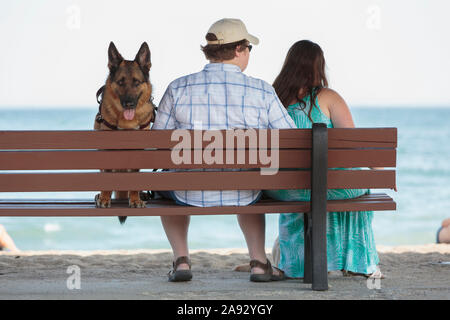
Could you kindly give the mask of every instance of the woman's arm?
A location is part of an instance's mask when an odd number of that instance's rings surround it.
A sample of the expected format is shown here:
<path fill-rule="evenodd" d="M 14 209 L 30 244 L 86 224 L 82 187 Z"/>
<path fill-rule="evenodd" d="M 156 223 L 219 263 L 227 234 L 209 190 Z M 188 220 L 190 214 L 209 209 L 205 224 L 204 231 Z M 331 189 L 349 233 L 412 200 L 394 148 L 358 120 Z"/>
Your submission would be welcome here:
<path fill-rule="evenodd" d="M 335 91 L 327 88 L 322 90 L 325 90 L 324 95 L 325 104 L 324 105 L 327 109 L 334 128 L 354 128 L 355 126 L 350 110 L 344 99 Z M 383 167 L 370 167 L 370 169 L 379 170 L 383 170 Z"/>
<path fill-rule="evenodd" d="M 327 88 L 323 90 L 325 106 L 327 109 L 334 128 L 353 128 L 355 127 L 353 119 L 349 108 L 347 104 L 343 98 L 335 91 L 331 89 Z"/>

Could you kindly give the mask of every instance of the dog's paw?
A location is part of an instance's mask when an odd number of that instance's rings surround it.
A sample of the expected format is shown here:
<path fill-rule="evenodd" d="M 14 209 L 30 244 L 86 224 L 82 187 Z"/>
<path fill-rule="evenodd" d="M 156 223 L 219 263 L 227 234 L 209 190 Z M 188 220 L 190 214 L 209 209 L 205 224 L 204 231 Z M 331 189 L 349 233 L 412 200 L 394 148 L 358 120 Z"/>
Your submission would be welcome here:
<path fill-rule="evenodd" d="M 97 208 L 110 208 L 111 206 L 111 198 L 101 198 L 101 194 L 97 194 L 95 197 L 95 203 Z"/>
<path fill-rule="evenodd" d="M 139 199 L 129 199 L 129 207 L 132 208 L 145 208 L 146 206 L 146 202 Z"/>

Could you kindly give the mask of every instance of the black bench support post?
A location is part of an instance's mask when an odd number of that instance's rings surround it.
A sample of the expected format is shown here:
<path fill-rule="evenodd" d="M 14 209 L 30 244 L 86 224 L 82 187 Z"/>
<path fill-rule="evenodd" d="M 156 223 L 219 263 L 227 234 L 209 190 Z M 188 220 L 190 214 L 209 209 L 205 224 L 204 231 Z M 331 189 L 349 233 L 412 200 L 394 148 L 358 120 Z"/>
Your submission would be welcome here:
<path fill-rule="evenodd" d="M 314 123 L 312 130 L 312 157 L 311 180 L 311 218 L 312 222 L 311 237 L 311 244 L 312 250 L 311 254 L 312 262 L 312 289 L 320 291 L 328 290 L 327 249 L 326 233 L 327 215 L 327 182 L 328 160 L 328 134 L 326 125 L 322 123 Z"/>
<path fill-rule="evenodd" d="M 311 213 L 307 212 L 309 213 L 304 213 L 303 218 L 304 216 L 304 275 L 303 282 L 308 284 L 312 284 L 312 272 L 311 249 L 311 230 L 312 226 L 311 221 Z"/>

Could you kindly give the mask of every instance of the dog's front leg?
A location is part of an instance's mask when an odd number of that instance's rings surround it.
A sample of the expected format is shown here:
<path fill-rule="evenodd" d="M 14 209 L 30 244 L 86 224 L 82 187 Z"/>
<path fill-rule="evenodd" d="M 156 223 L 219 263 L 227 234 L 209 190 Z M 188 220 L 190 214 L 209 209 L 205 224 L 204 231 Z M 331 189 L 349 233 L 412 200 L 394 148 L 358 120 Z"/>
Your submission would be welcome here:
<path fill-rule="evenodd" d="M 101 208 L 110 208 L 111 206 L 111 201 L 112 191 L 101 191 L 101 193 L 96 195 L 95 198 L 96 207 Z"/>
<path fill-rule="evenodd" d="M 146 204 L 146 202 L 140 199 L 139 192 L 140 191 L 129 191 L 129 207 L 136 208 L 145 208 Z"/>

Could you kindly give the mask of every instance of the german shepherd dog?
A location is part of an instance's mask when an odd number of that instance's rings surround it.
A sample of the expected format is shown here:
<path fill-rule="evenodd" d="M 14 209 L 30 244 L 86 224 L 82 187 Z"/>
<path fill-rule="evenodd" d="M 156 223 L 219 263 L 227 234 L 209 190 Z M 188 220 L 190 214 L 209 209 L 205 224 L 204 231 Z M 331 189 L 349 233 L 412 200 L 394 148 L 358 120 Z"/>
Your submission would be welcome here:
<path fill-rule="evenodd" d="M 102 94 L 99 110 L 94 123 L 94 130 L 119 130 L 123 129 L 140 130 L 148 130 L 155 116 L 155 107 L 152 101 L 152 86 L 149 79 L 149 73 L 151 66 L 151 56 L 149 48 L 146 42 L 142 44 L 134 60 L 133 61 L 125 60 L 118 51 L 113 42 L 111 42 L 108 51 L 108 67 L 110 72 L 105 84 L 97 93 L 97 99 Z M 145 207 L 145 202 L 140 199 L 139 191 L 115 191 L 115 197 L 119 199 L 129 199 L 129 207 L 140 208 Z M 111 206 L 111 201 L 112 191 L 101 191 L 95 198 L 96 206 L 102 208 L 107 208 Z M 101 172 L 136 172 L 140 169 L 128 169 L 106 170 L 106 169 Z M 118 217 L 121 223 L 125 223 L 126 217 Z"/>

